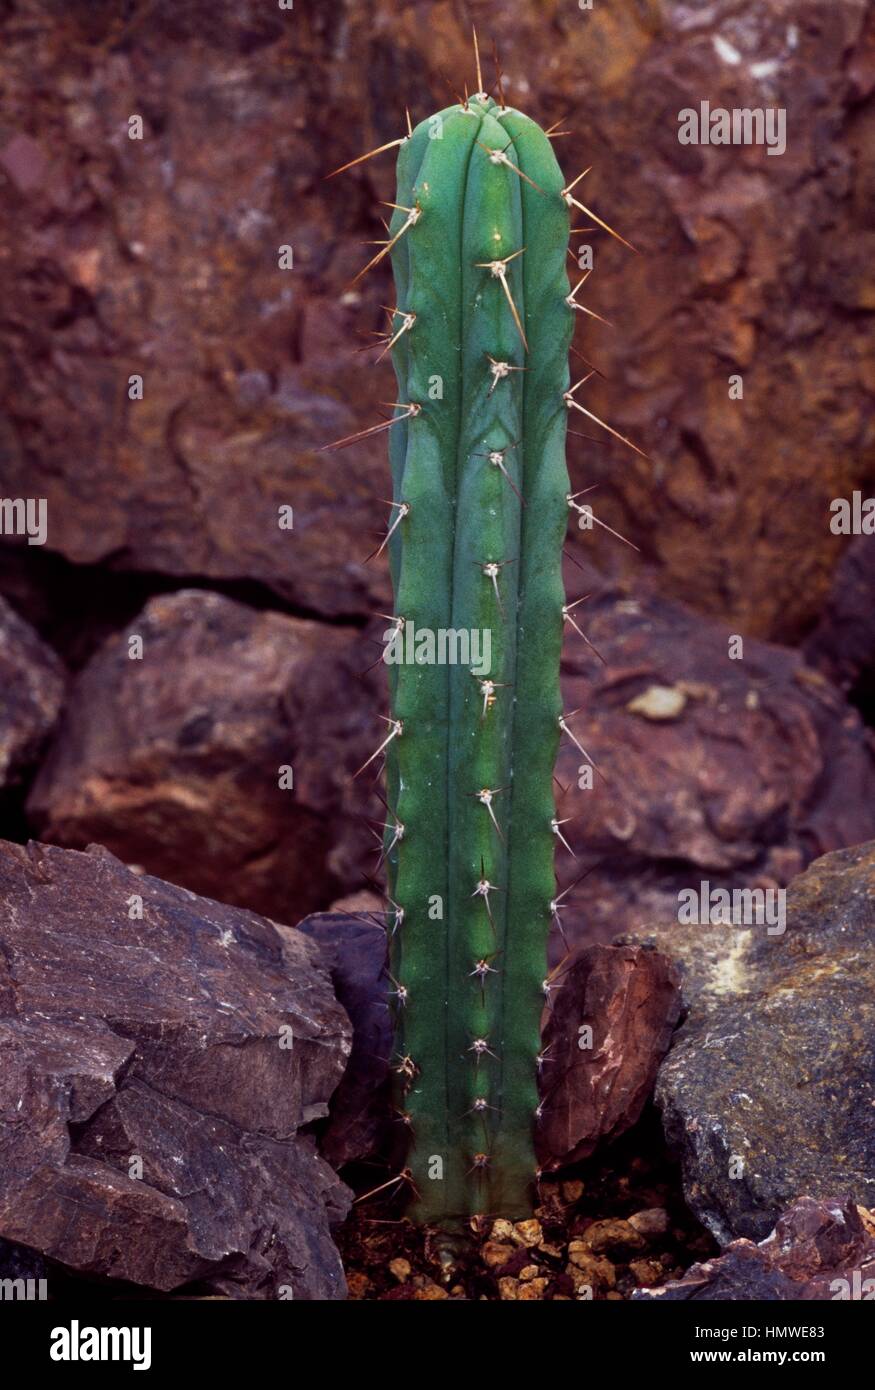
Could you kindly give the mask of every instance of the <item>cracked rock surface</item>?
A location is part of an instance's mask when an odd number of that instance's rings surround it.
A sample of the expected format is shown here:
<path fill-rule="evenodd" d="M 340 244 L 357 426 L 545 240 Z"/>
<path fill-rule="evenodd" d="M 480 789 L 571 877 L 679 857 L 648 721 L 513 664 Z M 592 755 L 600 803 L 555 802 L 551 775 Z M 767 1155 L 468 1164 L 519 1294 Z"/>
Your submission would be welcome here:
<path fill-rule="evenodd" d="M 667 1139 L 682 1161 L 686 1198 L 692 1210 L 723 1246 L 737 1237 L 764 1240 L 783 1211 L 800 1195 L 827 1200 L 846 1195 L 868 1209 L 875 1205 L 875 1001 L 875 842 L 820 857 L 789 886 L 786 902 L 786 932 L 769 935 L 765 927 L 666 925 L 645 935 L 682 969 L 681 987 L 688 1013 L 660 1070 L 655 1091 Z"/>
<path fill-rule="evenodd" d="M 37 1251 L 70 1272 L 171 1291 L 190 1285 L 238 1298 L 342 1298 L 346 1284 L 329 1229 L 345 1216 L 350 1196 L 301 1128 L 324 1114 L 350 1054 L 350 1027 L 314 945 L 289 928 L 280 933 L 268 920 L 131 871 L 102 848 L 83 853 L 37 844 L 0 844 L 0 1238 Z"/>

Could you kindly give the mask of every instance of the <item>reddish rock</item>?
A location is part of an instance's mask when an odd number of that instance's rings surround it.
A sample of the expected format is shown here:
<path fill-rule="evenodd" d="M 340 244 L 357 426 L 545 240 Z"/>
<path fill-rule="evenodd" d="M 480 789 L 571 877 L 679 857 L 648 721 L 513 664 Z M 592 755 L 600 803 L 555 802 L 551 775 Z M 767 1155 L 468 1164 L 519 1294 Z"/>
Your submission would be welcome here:
<path fill-rule="evenodd" d="M 866 1229 L 859 1210 L 850 1200 L 818 1201 L 803 1196 L 782 1216 L 771 1233 L 757 1245 L 746 1239 L 734 1241 L 721 1256 L 692 1266 L 683 1278 L 656 1288 L 636 1290 L 632 1299 L 648 1301 L 851 1301 L 871 1298 L 875 1292 L 875 1239 Z"/>
<path fill-rule="evenodd" d="M 28 812 L 43 839 L 78 848 L 97 841 L 125 860 L 199 892 L 292 922 L 306 909 L 327 904 L 342 889 L 359 885 L 374 842 L 359 814 L 373 814 L 366 777 L 354 782 L 351 776 L 379 742 L 376 703 L 377 672 L 363 685 L 357 674 L 373 660 L 372 649 L 358 632 L 253 609 L 203 590 L 152 599 L 125 631 L 110 638 L 76 679 L 58 735 L 30 796 Z M 293 768 L 293 789 L 280 789 L 280 768 Z M 129 659 L 129 641 L 142 638 L 142 660 Z"/>
<path fill-rule="evenodd" d="M 62 5 L 47 28 L 41 0 L 20 0 L 3 21 L 0 237 L 10 251 L 0 266 L 5 358 L 0 385 L 9 405 L 3 474 L 10 493 L 48 497 L 51 547 L 72 561 L 168 575 L 257 580 L 296 605 L 334 616 L 368 611 L 385 593 L 385 568 L 360 563 L 384 514 L 386 463 L 380 438 L 339 455 L 318 455 L 319 445 L 376 421 L 375 402 L 394 398 L 389 362 L 372 369 L 355 349 L 386 322 L 379 305 L 391 303 L 388 266 L 349 286 L 381 232 L 379 200 L 394 197 L 391 152 L 329 182 L 328 170 L 402 134 L 405 104 L 417 119 L 449 101 L 446 85 L 474 81 L 468 15 L 457 7 L 381 1 L 279 9 L 241 0 L 216 25 L 210 0 L 155 0 L 147 21 L 109 17 L 106 5 Z M 867 13 L 857 0 L 810 0 L 802 22 L 789 0 L 714 0 L 704 21 L 685 0 L 615 0 L 584 13 L 564 0 L 488 7 L 479 18 L 485 54 L 497 40 L 509 101 L 573 132 L 556 145 L 570 177 L 592 164 L 585 200 L 643 251 L 637 259 L 601 232 L 587 235 L 596 256 L 589 306 L 616 326 L 613 332 L 581 315 L 580 346 L 608 377 L 585 388 L 586 404 L 648 451 L 650 463 L 581 418 L 581 431 L 601 441 L 571 440 L 574 485 L 601 483 L 596 511 L 638 543 L 667 593 L 761 633 L 793 638 L 817 615 L 844 541 L 830 534 L 828 504 L 871 474 L 873 366 L 871 190 L 875 149 Z M 706 97 L 713 106 L 787 109 L 788 149 L 680 146 L 678 113 Z M 578 540 L 601 566 L 643 563 L 605 534 Z M 295 531 L 277 529 L 277 506 L 295 506 Z M 278 270 L 279 247 L 294 245 L 294 269 Z M 128 377 L 144 376 L 143 400 L 128 399 Z M 127 138 L 131 114 L 143 116 L 143 140 Z M 742 375 L 744 399 L 730 400 L 729 377 Z"/>
<path fill-rule="evenodd" d="M 14 786 L 35 764 L 55 724 L 63 699 L 66 682 L 64 669 L 58 658 L 33 630 L 4 600 L 0 598 L 0 789 Z"/>
<path fill-rule="evenodd" d="M 559 802 L 563 833 L 578 858 L 576 863 L 561 845 L 557 863 L 562 891 L 591 866 L 593 871 L 562 900 L 561 919 L 570 941 L 604 940 L 654 921 L 676 920 L 679 891 L 706 881 L 714 887 L 783 886 L 820 853 L 875 837 L 875 763 L 870 735 L 842 694 L 796 652 L 744 636 L 740 658 L 732 625 L 714 623 L 655 595 L 609 585 L 594 589 L 592 598 L 576 610 L 580 625 L 602 656 L 604 665 L 575 633 L 565 645 L 565 708 L 580 711 L 568 724 L 599 770 L 591 791 L 579 788 L 588 763 L 568 737 L 563 740 L 556 775 L 567 792 Z M 559 958 L 562 943 L 554 932 L 554 960 Z"/>
<path fill-rule="evenodd" d="M 0 264 L 4 319 L 0 342 L 0 391 L 12 407 L 3 439 L 4 487 L 9 494 L 47 498 L 50 548 L 78 565 L 103 563 L 114 569 L 260 583 L 299 608 L 339 618 L 386 605 L 385 557 L 363 564 L 385 515 L 385 440 L 375 439 L 350 454 L 319 454 L 322 445 L 374 420 L 375 400 L 391 398 L 389 362 L 372 374 L 357 350 L 384 320 L 385 276 L 343 301 L 343 292 L 367 254 L 360 244 L 373 225 L 369 199 L 321 177 L 332 168 L 342 125 L 326 100 L 327 74 L 341 44 L 336 15 L 266 11 L 260 0 L 244 0 L 216 24 L 210 4 L 161 5 L 129 40 L 124 22 L 69 6 L 46 31 L 37 0 L 26 0 L 0 38 L 5 114 L 0 139 L 0 240 L 17 249 Z M 293 530 L 279 527 L 279 508 L 293 508 Z M 142 400 L 129 398 L 130 376 L 142 377 Z M 143 121 L 142 139 L 128 138 L 133 114 Z M 279 268 L 283 246 L 292 247 L 293 268 Z"/>
<path fill-rule="evenodd" d="M 270 922 L 128 870 L 103 849 L 84 854 L 32 843 L 26 847 L 0 844 L 0 1238 L 32 1248 L 77 1274 L 123 1280 L 165 1291 L 191 1284 L 233 1296 L 323 1298 L 343 1296 L 343 1274 L 328 1229 L 347 1209 L 348 1194 L 299 1129 L 323 1114 L 348 1058 L 350 1028 L 313 944 L 288 928 L 280 935 Z"/>
<path fill-rule="evenodd" d="M 543 1115 L 537 1134 L 539 1157 L 544 1168 L 556 1168 L 590 1156 L 600 1143 L 615 1139 L 636 1122 L 652 1093 L 659 1065 L 667 1051 L 681 1010 L 677 972 L 663 954 L 645 947 L 595 945 L 575 953 L 564 967 L 544 1026 L 542 1046 L 545 1056 L 541 1082 Z"/>
<path fill-rule="evenodd" d="M 544 1017 L 542 1046 L 549 1059 L 542 1071 L 543 1120 L 538 1132 L 539 1157 L 545 1169 L 555 1169 L 588 1156 L 602 1143 L 618 1137 L 636 1122 L 653 1089 L 657 1070 L 667 1050 L 681 1008 L 677 976 L 665 956 L 647 946 L 598 946 L 576 952 L 558 976 L 549 1011 Z M 381 917 L 337 912 L 315 914 L 301 922 L 297 930 L 317 941 L 339 997 L 352 1022 L 355 1036 L 349 1065 L 331 1101 L 327 1125 L 320 1136 L 320 1149 L 335 1167 L 382 1152 L 393 1142 L 389 1072 L 394 1037 L 386 996 L 386 939 Z M 580 1048 L 582 1027 L 593 1029 L 592 1047 Z"/>

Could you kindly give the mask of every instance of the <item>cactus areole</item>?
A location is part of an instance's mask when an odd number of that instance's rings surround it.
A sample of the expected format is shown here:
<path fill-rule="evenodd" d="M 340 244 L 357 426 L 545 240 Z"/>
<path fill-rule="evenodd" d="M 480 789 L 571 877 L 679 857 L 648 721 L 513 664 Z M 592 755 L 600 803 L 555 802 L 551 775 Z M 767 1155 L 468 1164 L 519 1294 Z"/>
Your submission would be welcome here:
<path fill-rule="evenodd" d="M 446 1227 L 482 1212 L 518 1218 L 531 1213 L 536 1173 L 534 1130 L 538 1120 L 538 1076 L 550 1063 L 539 1055 L 556 846 L 553 772 L 562 715 L 559 681 L 564 596 L 560 563 L 569 507 L 565 447 L 569 381 L 567 359 L 574 317 L 566 269 L 570 203 L 549 139 L 535 122 L 481 94 L 425 120 L 400 144 L 396 204 L 389 232 L 396 290 L 392 351 L 398 386 L 396 423 L 389 432 L 393 495 L 388 546 L 395 599 L 395 632 L 449 633 L 460 653 L 475 649 L 480 662 L 432 659 L 421 646 L 389 665 L 392 708 L 386 748 L 388 822 L 384 847 L 388 872 L 391 1002 L 398 1023 L 394 1060 L 397 1111 L 408 1131 L 413 1215 Z"/>

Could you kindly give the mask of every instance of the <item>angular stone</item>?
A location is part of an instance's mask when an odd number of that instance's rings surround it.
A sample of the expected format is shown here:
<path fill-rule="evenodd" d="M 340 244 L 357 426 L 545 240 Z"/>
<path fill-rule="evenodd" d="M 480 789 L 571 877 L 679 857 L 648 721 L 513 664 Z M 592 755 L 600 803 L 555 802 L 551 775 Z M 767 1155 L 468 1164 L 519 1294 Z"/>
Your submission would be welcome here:
<path fill-rule="evenodd" d="M 347 1067 L 329 1105 L 329 1122 L 320 1135 L 319 1148 L 335 1169 L 353 1160 L 367 1158 L 380 1151 L 390 1132 L 389 1062 L 394 1050 L 392 1018 L 388 1005 L 388 981 L 385 973 L 387 941 L 382 914 L 356 916 L 345 912 L 311 914 L 297 925 L 297 930 L 317 942 L 324 961 L 329 970 L 336 994 L 353 1025 L 353 1043 Z"/>
<path fill-rule="evenodd" d="M 844 690 L 862 682 L 869 691 L 875 672 L 875 550 L 871 537 L 863 535 L 851 542 L 835 569 L 826 603 L 817 625 L 805 643 L 806 658 Z"/>
<path fill-rule="evenodd" d="M 541 1166 L 554 1169 L 591 1155 L 601 1142 L 613 1140 L 635 1123 L 652 1093 L 658 1068 L 668 1048 L 681 1009 L 677 972 L 663 954 L 647 948 L 597 945 L 579 950 L 564 969 L 543 1029 L 542 1048 L 546 1056 L 541 1075 L 543 1115 L 536 1133 Z"/>
<path fill-rule="evenodd" d="M 581 710 L 568 724 L 602 775 L 592 774 L 592 790 L 580 788 L 588 762 L 569 737 L 563 738 L 556 773 L 566 792 L 558 804 L 562 833 L 580 860 L 578 867 L 560 844 L 557 862 L 562 889 L 592 865 L 586 877 L 563 899 L 562 922 L 570 942 L 582 944 L 677 916 L 678 893 L 707 879 L 713 887 L 785 886 L 816 855 L 875 836 L 875 760 L 868 731 L 843 695 L 795 651 L 744 637 L 742 650 L 730 646 L 732 627 L 704 619 L 647 591 L 602 584 L 576 612 L 579 624 L 603 657 L 602 663 L 573 631 L 565 645 L 563 689 L 566 710 Z M 635 701 L 655 687 L 670 688 L 685 700 L 671 720 L 653 720 Z M 559 960 L 562 942 L 554 929 L 552 962 Z"/>
<path fill-rule="evenodd" d="M 66 677 L 62 664 L 54 653 L 4 599 L 0 598 L 0 790 L 17 784 L 37 761 L 57 719 L 64 696 Z"/>
<path fill-rule="evenodd" d="M 0 844 L 0 1238 L 37 1250 L 74 1273 L 120 1279 L 166 1291 L 190 1284 L 247 1298 L 343 1296 L 343 1274 L 328 1228 L 346 1212 L 349 1195 L 300 1128 L 323 1115 L 348 1058 L 350 1027 L 313 944 L 297 932 L 127 869 L 102 848 L 85 854 L 32 843 L 27 846 Z"/>
<path fill-rule="evenodd" d="M 850 1301 L 871 1298 L 875 1292 L 875 1238 L 867 1232 L 857 1207 L 850 1200 L 818 1201 L 807 1197 L 799 1199 L 778 1221 L 773 1231 L 758 1244 L 744 1238 L 732 1242 L 721 1256 L 692 1266 L 682 1279 L 655 1288 L 635 1290 L 633 1299 L 668 1301 Z"/>
<path fill-rule="evenodd" d="M 875 842 L 818 858 L 787 890 L 785 933 L 762 926 L 659 926 L 642 934 L 681 967 L 686 1017 L 660 1070 L 656 1091 L 667 1139 L 682 1161 L 686 1199 L 697 1216 L 723 1246 L 739 1236 L 762 1240 L 798 1193 L 825 1200 L 835 1193 L 848 1194 L 865 1207 L 875 1206 L 875 1087 L 870 1060 L 875 1043 L 875 1000 L 871 989 L 875 960 Z"/>
<path fill-rule="evenodd" d="M 292 922 L 307 908 L 327 904 L 341 889 L 359 885 L 373 840 L 360 816 L 373 813 L 365 778 L 354 782 L 351 775 L 379 742 L 375 674 L 362 684 L 357 674 L 373 660 L 372 649 L 358 632 L 253 609 L 217 594 L 194 590 L 153 598 L 126 629 L 109 639 L 77 677 L 55 741 L 32 790 L 27 811 L 43 839 L 78 848 L 97 841 L 128 862 L 199 892 Z M 282 767 L 292 767 L 293 789 L 279 787 Z M 129 659 L 132 638 L 142 638 L 142 659 Z"/>

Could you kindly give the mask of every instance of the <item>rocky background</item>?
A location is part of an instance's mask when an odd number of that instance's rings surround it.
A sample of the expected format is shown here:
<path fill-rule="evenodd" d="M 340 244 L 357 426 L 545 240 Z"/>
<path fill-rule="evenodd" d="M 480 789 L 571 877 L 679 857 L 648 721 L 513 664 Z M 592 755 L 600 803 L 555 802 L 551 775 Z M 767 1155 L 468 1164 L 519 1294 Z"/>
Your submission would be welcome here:
<path fill-rule="evenodd" d="M 577 787 L 581 758 L 569 742 L 557 766 L 569 850 L 559 858 L 560 885 L 572 884 L 561 919 L 576 958 L 557 1014 L 571 1039 L 587 1009 L 611 1013 L 633 1059 L 609 1100 L 598 1071 L 567 1088 L 554 1115 L 548 1166 L 587 1155 L 638 1120 L 683 1006 L 686 1023 L 661 1072 L 656 1095 L 685 1171 L 687 1201 L 716 1241 L 762 1241 L 795 1196 L 872 1205 L 872 1127 L 854 1123 L 859 1032 L 845 1052 L 808 1028 L 839 997 L 871 1044 L 871 1021 L 853 980 L 872 928 L 859 902 L 870 859 L 830 857 L 826 897 L 800 888 L 798 943 L 777 962 L 727 949 L 677 940 L 677 892 L 688 885 L 785 887 L 819 856 L 875 839 L 875 564 L 871 539 L 831 534 L 830 501 L 871 491 L 875 469 L 875 5 L 857 0 L 594 0 L 477 0 L 296 0 L 293 10 L 253 0 L 0 0 L 0 497 L 48 500 L 46 546 L 0 536 L 0 832 L 6 859 L 3 1043 L 35 1089 L 26 1151 L 12 1156 L 23 1186 L 0 1197 L 0 1235 L 91 1276 L 254 1296 L 336 1297 L 344 1283 L 327 1231 L 349 1201 L 306 1131 L 332 1105 L 322 1153 L 338 1166 L 377 1143 L 379 939 L 361 919 L 300 919 L 346 899 L 373 910 L 373 789 L 349 777 L 375 747 L 386 697 L 377 644 L 389 596 L 383 560 L 363 563 L 384 523 L 385 445 L 379 439 L 333 455 L 322 444 L 373 423 L 393 391 L 391 368 L 370 349 L 392 291 L 383 267 L 349 287 L 381 229 L 379 200 L 393 197 L 391 153 L 328 181 L 329 170 L 395 137 L 473 78 L 469 24 L 479 26 L 488 86 L 496 40 L 508 100 L 566 131 L 556 151 L 571 176 L 589 164 L 588 197 L 642 254 L 595 233 L 591 305 L 613 328 L 588 320 L 577 344 L 600 369 L 587 404 L 648 452 L 644 460 L 608 438 L 569 441 L 574 484 L 598 484 L 598 514 L 639 548 L 570 528 L 567 587 L 591 647 L 569 625 L 564 674 L 576 734 L 604 773 L 591 792 Z M 802 1108 L 769 1092 L 740 1146 L 822 1132 L 822 1153 L 842 1142 L 845 1167 L 772 1166 L 728 1190 L 712 1142 L 729 1112 L 744 1129 L 731 1078 L 751 1076 L 745 1051 L 714 1082 L 707 1039 L 742 1012 L 748 1048 L 776 1026 L 818 1079 Z M 293 1082 L 301 1107 L 275 1133 L 260 1114 L 293 1073 L 265 1074 L 265 1096 L 241 1096 L 216 1009 L 231 997 L 246 1015 L 248 1051 L 295 1014 L 295 988 L 318 997 L 321 1065 Z M 146 1132 L 168 1154 L 186 1133 L 195 1187 L 239 1192 L 235 1221 L 153 1171 L 147 1239 L 115 1267 L 115 1224 L 133 1195 L 94 1155 L 138 1153 Z M 679 145 L 677 112 L 706 99 L 713 105 L 786 108 L 788 151 Z M 37 887 L 52 919 L 71 894 L 70 938 L 114 970 L 98 1009 L 84 973 L 54 1020 L 55 1040 L 32 1027 L 50 995 L 62 930 L 35 913 Z M 195 1096 L 171 1080 L 199 1023 L 170 963 L 214 948 L 224 951 L 203 1001 L 204 1070 Z M 126 875 L 156 884 L 147 974 L 137 924 L 122 913 L 117 961 L 81 905 L 103 902 L 111 924 L 130 895 Z M 89 1191 L 98 1229 L 66 1230 L 57 1212 Z M 213 1170 L 203 1119 L 227 1130 L 228 1171 Z M 277 1208 L 275 1241 L 249 1220 L 268 1185 Z M 178 1039 L 156 1071 L 147 1041 L 162 1030 Z M 292 997 L 277 1001 L 276 977 L 292 971 Z M 827 1138 L 834 1105 L 848 1140 Z M 637 1024 L 636 999 L 663 1000 Z"/>

